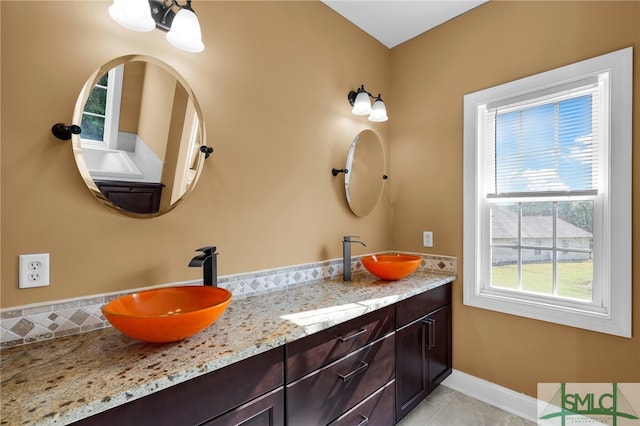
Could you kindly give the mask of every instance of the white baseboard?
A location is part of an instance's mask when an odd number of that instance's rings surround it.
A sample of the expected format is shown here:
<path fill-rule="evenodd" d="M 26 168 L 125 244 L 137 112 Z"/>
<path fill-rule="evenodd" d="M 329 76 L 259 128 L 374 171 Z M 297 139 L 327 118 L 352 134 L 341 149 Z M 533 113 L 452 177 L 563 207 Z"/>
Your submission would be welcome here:
<path fill-rule="evenodd" d="M 523 394 L 454 369 L 451 375 L 442 382 L 442 385 L 481 401 L 489 404 L 535 423 L 537 422 L 537 399 Z"/>

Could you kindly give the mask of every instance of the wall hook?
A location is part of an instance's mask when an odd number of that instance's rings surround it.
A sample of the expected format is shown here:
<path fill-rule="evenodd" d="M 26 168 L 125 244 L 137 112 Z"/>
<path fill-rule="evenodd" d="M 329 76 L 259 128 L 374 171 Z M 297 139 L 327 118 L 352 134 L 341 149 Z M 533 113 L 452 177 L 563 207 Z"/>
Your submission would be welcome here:
<path fill-rule="evenodd" d="M 200 149 L 201 152 L 205 154 L 205 159 L 209 158 L 210 154 L 213 153 L 214 149 L 211 147 L 205 146 L 201 146 Z"/>
<path fill-rule="evenodd" d="M 340 169 L 332 168 L 332 174 L 333 176 L 337 176 L 339 173 L 343 173 L 347 174 L 349 172 L 348 169 Z"/>
<path fill-rule="evenodd" d="M 81 134 L 81 128 L 76 125 L 66 125 L 63 123 L 57 123 L 52 126 L 51 130 L 54 136 L 62 140 L 70 140 L 73 134 Z"/>

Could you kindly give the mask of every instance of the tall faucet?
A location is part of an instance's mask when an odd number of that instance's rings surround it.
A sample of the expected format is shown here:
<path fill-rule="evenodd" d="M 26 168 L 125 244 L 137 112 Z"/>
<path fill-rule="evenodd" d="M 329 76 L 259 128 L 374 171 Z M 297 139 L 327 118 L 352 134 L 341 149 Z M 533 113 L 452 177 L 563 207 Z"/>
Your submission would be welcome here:
<path fill-rule="evenodd" d="M 358 243 L 366 247 L 366 245 L 364 242 L 357 240 L 352 240 L 352 238 L 361 238 L 358 236 L 344 236 L 342 241 L 343 249 L 343 281 L 351 281 L 352 276 L 351 265 L 351 243 Z"/>
<path fill-rule="evenodd" d="M 217 287 L 217 255 L 215 246 L 208 246 L 195 250 L 199 251 L 204 253 L 195 257 L 189 262 L 189 267 L 203 267 L 203 282 L 205 286 L 210 286 Z"/>

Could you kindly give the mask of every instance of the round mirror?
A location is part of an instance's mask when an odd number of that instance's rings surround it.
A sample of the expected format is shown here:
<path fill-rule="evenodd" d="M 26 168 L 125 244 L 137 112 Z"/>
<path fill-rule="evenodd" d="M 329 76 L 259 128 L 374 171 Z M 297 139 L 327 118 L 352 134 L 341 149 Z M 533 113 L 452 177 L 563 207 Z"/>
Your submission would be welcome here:
<path fill-rule="evenodd" d="M 150 57 L 133 55 L 115 59 L 104 65 L 91 76 L 80 93 L 74 112 L 73 123 L 81 126 L 81 133 L 73 136 L 73 151 L 78 168 L 87 186 L 98 200 L 111 209 L 132 217 L 154 217 L 168 212 L 186 198 L 195 185 L 201 171 L 205 155 L 200 149 L 204 144 L 204 127 L 200 108 L 190 88 L 179 74 L 165 63 Z"/>
<path fill-rule="evenodd" d="M 366 216 L 374 210 L 382 195 L 384 181 L 387 177 L 385 173 L 385 158 L 382 143 L 375 132 L 367 129 L 359 133 L 352 142 L 347 158 L 346 167 L 348 171 L 345 175 L 345 190 L 348 203 L 353 213 L 360 217 Z"/>

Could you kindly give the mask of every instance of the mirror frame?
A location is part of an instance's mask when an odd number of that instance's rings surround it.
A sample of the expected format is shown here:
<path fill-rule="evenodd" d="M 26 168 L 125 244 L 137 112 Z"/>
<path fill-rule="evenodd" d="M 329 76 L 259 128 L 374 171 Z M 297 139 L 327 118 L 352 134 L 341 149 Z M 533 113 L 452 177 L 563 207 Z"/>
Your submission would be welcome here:
<path fill-rule="evenodd" d="M 381 139 L 377 133 L 370 129 L 364 129 L 358 133 L 352 142 L 347 157 L 345 168 L 347 171 L 345 174 L 345 193 L 348 204 L 353 214 L 359 217 L 365 217 L 375 210 L 382 197 L 384 189 L 384 182 L 387 178 L 386 169 L 386 159 L 384 147 Z M 360 203 L 357 203 L 353 200 L 354 196 L 358 199 L 358 194 L 353 194 L 351 190 L 351 181 L 355 173 L 358 173 L 358 169 L 354 164 L 358 144 L 363 136 L 369 136 L 374 137 L 380 149 L 382 160 L 381 169 L 381 173 L 378 177 L 371 175 L 369 184 L 375 183 L 372 179 L 380 179 L 379 189 L 375 199 L 371 198 L 366 207 L 361 209 Z"/>
<path fill-rule="evenodd" d="M 199 121 L 200 146 L 206 145 L 206 128 L 201 108 L 191 88 L 179 73 L 163 61 L 146 55 L 126 55 L 114 59 L 104 64 L 91 75 L 83 87 L 77 99 L 73 114 L 73 122 L 80 126 L 84 107 L 93 88 L 102 76 L 118 65 L 139 61 L 150 63 L 161 68 L 173 76 L 186 92 L 193 106 Z M 73 134 L 72 140 L 73 153 L 77 167 L 88 189 L 99 202 L 110 210 L 122 215 L 135 218 L 151 218 L 163 215 L 169 212 L 186 200 L 199 180 L 205 159 L 208 155 L 201 151 L 197 153 L 195 160 L 195 172 L 192 182 L 179 199 L 172 203 L 166 208 L 154 213 L 137 213 L 128 211 L 116 205 L 107 199 L 105 195 L 101 192 L 91 176 L 82 153 L 81 135 Z"/>

